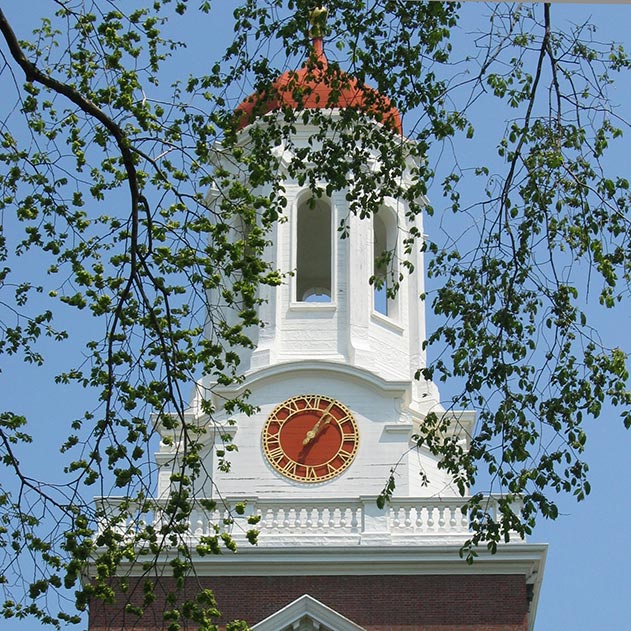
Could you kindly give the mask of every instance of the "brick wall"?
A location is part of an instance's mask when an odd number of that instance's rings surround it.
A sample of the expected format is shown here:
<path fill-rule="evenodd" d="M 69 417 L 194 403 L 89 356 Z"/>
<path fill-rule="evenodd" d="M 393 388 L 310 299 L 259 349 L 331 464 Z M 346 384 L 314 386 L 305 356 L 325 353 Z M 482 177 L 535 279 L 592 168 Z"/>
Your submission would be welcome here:
<path fill-rule="evenodd" d="M 243 619 L 254 625 L 304 594 L 308 594 L 369 631 L 526 631 L 528 600 L 524 576 L 514 575 L 442 576 L 338 576 L 204 577 L 192 579 L 186 590 L 191 594 L 201 587 L 213 588 L 222 617 L 216 621 L 222 625 L 234 619 Z M 162 579 L 158 588 L 159 596 L 152 611 L 148 611 L 140 620 L 134 615 L 123 615 L 122 606 L 108 605 L 98 602 L 91 604 L 89 631 L 121 629 L 139 631 L 156 631 L 164 628 L 161 615 L 165 595 L 172 585 L 170 579 Z M 131 600 L 138 601 L 131 586 Z"/>

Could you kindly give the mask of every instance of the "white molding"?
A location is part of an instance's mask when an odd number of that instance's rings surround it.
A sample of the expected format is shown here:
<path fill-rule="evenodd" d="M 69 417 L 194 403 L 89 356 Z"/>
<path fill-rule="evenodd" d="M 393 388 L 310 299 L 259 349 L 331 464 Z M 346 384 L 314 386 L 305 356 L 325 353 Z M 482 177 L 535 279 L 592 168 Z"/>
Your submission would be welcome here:
<path fill-rule="evenodd" d="M 283 631 L 288 628 L 299 629 L 301 621 L 306 617 L 315 623 L 312 627 L 323 629 L 327 631 L 364 631 L 364 629 L 329 607 L 309 595 L 305 594 L 252 627 L 252 631 Z"/>
<path fill-rule="evenodd" d="M 415 427 L 415 423 L 405 422 L 401 422 L 397 423 L 388 423 L 384 425 L 383 430 L 383 434 L 404 435 L 411 435 Z"/>
<path fill-rule="evenodd" d="M 333 301 L 321 302 L 297 301 L 293 300 L 290 303 L 288 308 L 290 312 L 335 312 L 338 307 L 337 303 Z"/>
<path fill-rule="evenodd" d="M 460 545 L 397 546 L 369 547 L 353 546 L 337 547 L 315 546 L 308 548 L 261 548 L 245 545 L 236 553 L 226 553 L 203 557 L 193 556 L 197 576 L 250 576 L 381 575 L 420 576 L 431 575 L 523 575 L 527 583 L 537 586 L 543 574 L 548 545 L 515 543 L 498 547 L 497 552 L 492 554 L 485 550 L 478 550 L 478 557 L 469 565 L 460 555 Z M 130 576 L 142 575 L 142 564 L 137 562 L 130 569 Z M 171 557 L 166 550 L 161 558 L 166 565 Z"/>
<path fill-rule="evenodd" d="M 495 555 L 483 550 L 478 550 L 478 556 L 472 564 L 468 564 L 460 556 L 461 545 L 446 545 L 365 547 L 357 546 L 334 547 L 316 546 L 305 548 L 280 547 L 272 548 L 240 547 L 238 554 L 226 554 L 195 559 L 197 575 L 220 576 L 237 576 L 360 575 L 523 575 L 527 583 L 535 585 L 538 577 L 542 576 L 548 544 L 529 544 L 515 543 L 499 547 Z"/>
<path fill-rule="evenodd" d="M 375 310 L 373 305 L 371 313 L 371 321 L 387 329 L 396 334 L 401 336 L 405 334 L 406 329 L 396 320 Z"/>
<path fill-rule="evenodd" d="M 246 389 L 251 389 L 253 385 L 260 381 L 282 377 L 287 374 L 294 374 L 298 372 L 332 374 L 345 379 L 368 383 L 385 393 L 390 393 L 396 396 L 403 396 L 410 386 L 410 382 L 406 380 L 389 381 L 365 369 L 339 362 L 334 362 L 323 359 L 300 360 L 281 363 L 259 369 L 247 375 L 244 383 L 225 388 L 215 387 L 215 392 L 221 394 L 226 393 L 235 394 Z"/>

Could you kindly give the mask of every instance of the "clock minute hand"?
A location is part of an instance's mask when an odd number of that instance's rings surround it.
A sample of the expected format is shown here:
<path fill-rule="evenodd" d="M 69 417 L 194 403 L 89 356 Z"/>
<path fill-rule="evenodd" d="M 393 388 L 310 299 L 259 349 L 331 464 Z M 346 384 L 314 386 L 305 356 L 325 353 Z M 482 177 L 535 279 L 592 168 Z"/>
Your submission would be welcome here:
<path fill-rule="evenodd" d="M 323 412 L 319 419 L 312 429 L 308 431 L 303 441 L 303 446 L 307 445 L 310 442 L 315 438 L 323 424 L 324 419 L 329 416 L 329 420 L 324 423 L 325 424 L 329 423 L 333 417 L 330 412 L 335 402 L 336 401 L 331 401 L 327 407 Z"/>

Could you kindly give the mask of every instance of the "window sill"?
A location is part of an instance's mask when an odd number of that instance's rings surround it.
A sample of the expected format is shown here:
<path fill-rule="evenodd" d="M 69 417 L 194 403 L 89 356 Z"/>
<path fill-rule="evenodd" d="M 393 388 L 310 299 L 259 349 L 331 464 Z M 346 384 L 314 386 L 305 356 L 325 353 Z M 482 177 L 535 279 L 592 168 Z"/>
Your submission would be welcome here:
<path fill-rule="evenodd" d="M 332 302 L 292 302 L 289 306 L 289 311 L 302 312 L 311 312 L 315 311 L 324 312 L 332 312 L 336 311 L 337 307 L 336 303 Z"/>
<path fill-rule="evenodd" d="M 404 332 L 404 328 L 397 322 L 391 318 L 381 313 L 376 311 L 372 311 L 371 318 L 372 322 L 381 326 L 397 334 L 402 335 Z"/>

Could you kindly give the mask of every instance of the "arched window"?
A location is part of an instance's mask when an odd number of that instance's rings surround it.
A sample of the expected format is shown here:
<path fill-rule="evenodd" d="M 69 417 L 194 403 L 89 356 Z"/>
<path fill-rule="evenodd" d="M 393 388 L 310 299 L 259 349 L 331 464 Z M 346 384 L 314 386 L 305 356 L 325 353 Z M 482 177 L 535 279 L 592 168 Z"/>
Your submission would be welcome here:
<path fill-rule="evenodd" d="M 383 208 L 373 216 L 373 258 L 374 262 L 373 273 L 375 279 L 374 290 L 374 310 L 390 317 L 396 317 L 396 298 L 388 297 L 388 290 L 392 288 L 392 282 L 397 276 L 396 236 L 397 238 L 396 218 L 390 210 Z"/>
<path fill-rule="evenodd" d="M 297 216 L 296 301 L 330 302 L 332 291 L 332 249 L 331 226 L 331 207 L 329 202 L 321 199 L 306 199 L 298 204 Z"/>

